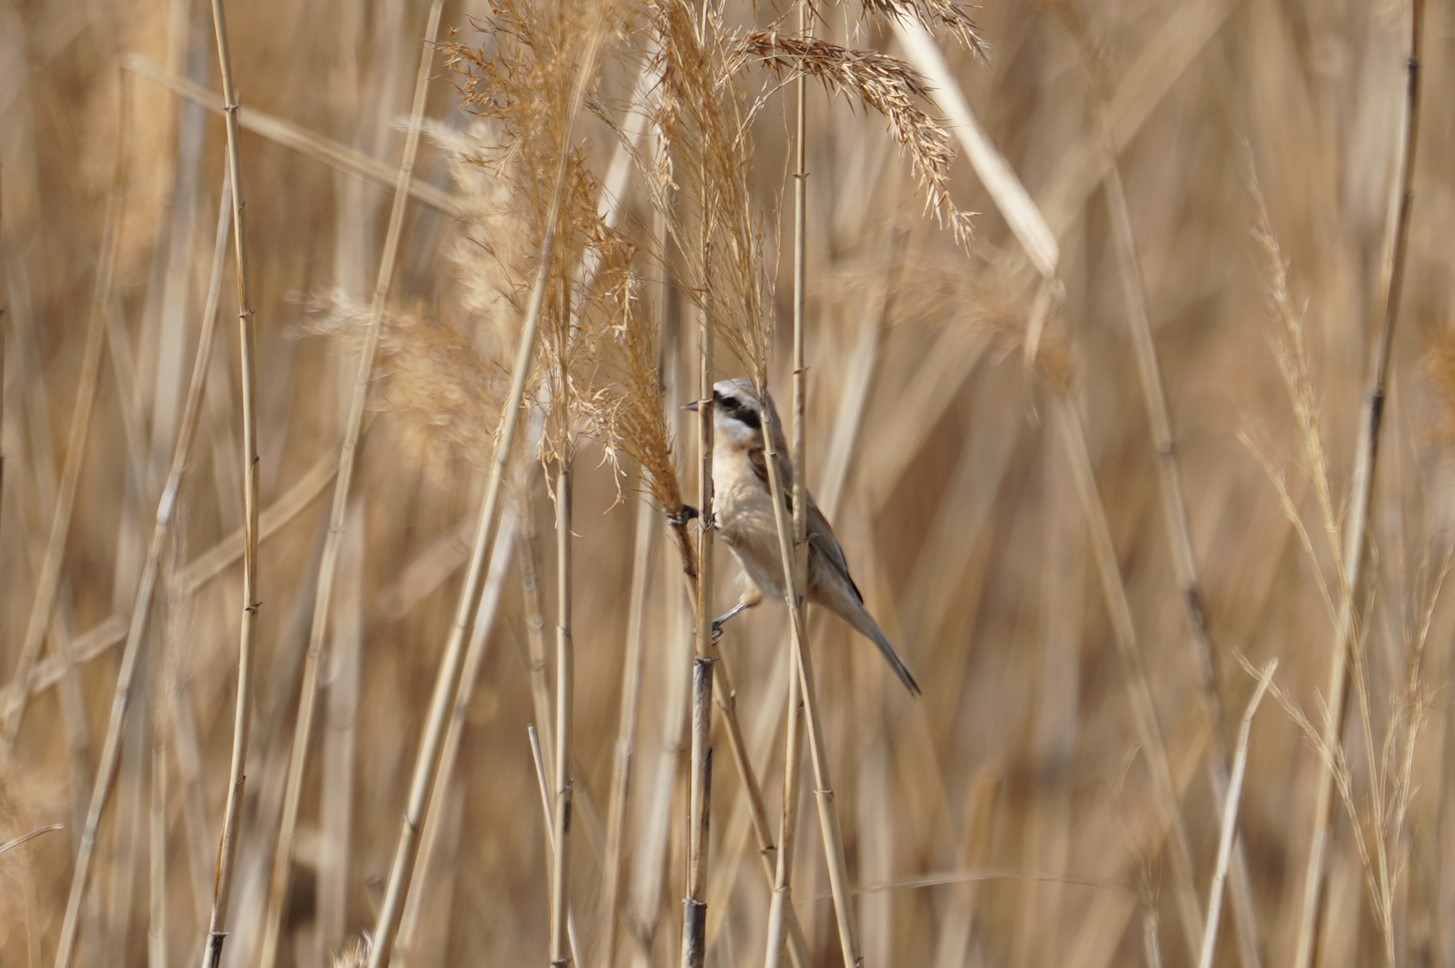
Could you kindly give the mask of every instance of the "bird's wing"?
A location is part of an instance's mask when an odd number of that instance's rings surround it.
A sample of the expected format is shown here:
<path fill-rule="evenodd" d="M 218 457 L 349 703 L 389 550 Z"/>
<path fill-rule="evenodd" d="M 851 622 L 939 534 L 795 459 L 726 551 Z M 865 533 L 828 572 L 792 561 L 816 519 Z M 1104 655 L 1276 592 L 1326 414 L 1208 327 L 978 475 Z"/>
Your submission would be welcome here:
<path fill-rule="evenodd" d="M 864 602 L 862 595 L 851 577 L 844 552 L 831 526 L 810 495 L 808 502 L 808 520 L 807 525 L 810 556 L 810 574 L 820 563 L 840 576 L 860 605 Z M 766 489 L 770 488 L 766 454 L 764 448 L 755 448 L 749 451 L 750 463 L 756 475 Z M 785 492 L 784 500 L 790 515 L 793 509 L 791 474 L 784 459 L 779 458 L 780 482 Z"/>
<path fill-rule="evenodd" d="M 863 605 L 863 597 L 853 580 L 850 574 L 845 554 L 829 522 L 810 497 L 808 508 L 808 537 L 811 553 L 817 552 L 819 559 L 838 573 L 846 583 L 859 604 Z"/>

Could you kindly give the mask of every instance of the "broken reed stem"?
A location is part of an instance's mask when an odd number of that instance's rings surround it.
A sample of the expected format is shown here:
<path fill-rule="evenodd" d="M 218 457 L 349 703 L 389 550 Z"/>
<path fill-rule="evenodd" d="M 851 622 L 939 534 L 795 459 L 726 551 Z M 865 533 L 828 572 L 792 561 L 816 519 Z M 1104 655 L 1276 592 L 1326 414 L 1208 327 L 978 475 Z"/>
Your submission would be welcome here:
<path fill-rule="evenodd" d="M 547 847 L 555 857 L 554 821 L 547 769 L 544 759 L 541 738 L 535 725 L 527 725 L 528 735 L 543 813 Z M 567 934 L 572 957 L 578 965 L 582 964 L 574 917 L 568 906 L 567 917 Z"/>
<path fill-rule="evenodd" d="M 1160 802 L 1169 822 L 1173 894 L 1190 957 L 1197 956 L 1203 933 L 1203 920 L 1194 882 L 1189 841 L 1170 764 L 1170 759 L 1157 717 L 1154 698 L 1140 650 L 1128 600 L 1102 498 L 1097 489 L 1080 415 L 1068 392 L 1055 395 L 1054 406 L 1078 495 L 1089 527 L 1093 557 L 1113 631 L 1113 639 L 1124 670 L 1124 678 L 1140 741 L 1145 752 L 1155 797 Z"/>
<path fill-rule="evenodd" d="M 1245 777 L 1252 721 L 1277 669 L 1277 660 L 1273 660 L 1265 668 L 1241 721 L 1227 789 L 1222 805 L 1220 836 L 1214 872 L 1209 893 L 1208 915 L 1198 968 L 1212 968 L 1221 914 L 1223 890 L 1236 840 L 1237 819 L 1241 793 Z"/>
<path fill-rule="evenodd" d="M 79 923 L 80 906 L 86 891 L 98 828 L 110 794 L 122 748 L 123 728 L 148 626 L 162 554 L 168 542 L 200 412 L 210 363 L 220 300 L 222 275 L 232 214 L 230 184 L 224 179 L 219 204 L 218 223 L 210 281 L 193 368 L 167 480 L 159 500 L 153 533 L 136 592 L 117 675 L 105 738 L 82 829 L 55 961 L 56 968 L 67 968 L 73 955 Z"/>
<path fill-rule="evenodd" d="M 501 427 L 482 504 L 465 583 L 461 591 L 454 627 L 443 653 L 412 778 L 409 798 L 383 903 L 376 925 L 375 945 L 370 955 L 369 968 L 383 968 L 389 963 L 417 857 L 420 832 L 431 806 L 451 703 L 460 678 L 464 656 L 484 582 L 486 561 L 493 539 L 506 468 L 510 460 L 525 389 L 536 344 L 569 155 L 569 136 L 581 98 L 583 82 L 579 79 L 568 120 L 540 256 L 540 264 L 528 302 L 510 388 L 503 407 Z M 590 74 L 590 64 L 581 65 L 582 78 Z"/>
<path fill-rule="evenodd" d="M 415 83 L 409 127 L 394 190 L 389 220 L 341 444 L 328 532 L 322 553 L 284 795 L 283 809 L 271 864 L 262 949 L 258 962 L 260 968 L 274 968 L 288 891 L 291 856 L 318 695 L 321 660 L 327 633 L 335 580 L 349 504 L 349 496 L 365 408 L 381 326 L 395 268 L 409 197 L 408 191 L 418 147 L 443 0 L 434 0 L 429 10 Z"/>
<path fill-rule="evenodd" d="M 1339 747 L 1348 704 L 1350 651 L 1356 648 L 1361 619 L 1358 603 L 1367 551 L 1371 501 L 1375 478 L 1393 335 L 1399 312 L 1413 198 L 1413 173 L 1418 143 L 1420 96 L 1420 62 L 1423 44 L 1424 0 L 1411 0 L 1409 46 L 1406 64 L 1407 80 L 1394 196 L 1395 218 L 1380 274 L 1384 298 L 1355 453 L 1356 464 L 1344 536 L 1343 566 L 1347 576 L 1338 611 L 1321 748 L 1331 752 Z M 1320 761 L 1294 968 L 1308 968 L 1314 962 L 1325 906 L 1329 844 L 1335 812 L 1333 765 L 1326 757 Z"/>
<path fill-rule="evenodd" d="M 557 575 L 557 627 L 555 665 L 556 676 L 553 823 L 554 852 L 550 917 L 551 931 L 550 957 L 553 968 L 571 965 L 566 934 L 569 879 L 569 839 L 572 809 L 571 750 L 571 716 L 573 705 L 573 672 L 571 605 L 571 523 L 572 481 L 569 431 L 563 440 L 556 481 Z M 557 405 L 565 407 L 565 390 L 562 386 Z"/>
<path fill-rule="evenodd" d="M 624 857 L 635 738 L 640 700 L 645 633 L 652 562 L 652 515 L 646 502 L 637 502 L 632 576 L 628 609 L 628 626 L 622 677 L 618 732 L 610 784 L 603 888 L 604 906 L 602 951 L 604 966 L 615 966 L 624 878 Z"/>
<path fill-rule="evenodd" d="M 226 114 L 226 156 L 233 203 L 233 240 L 238 303 L 245 526 L 237 685 L 232 751 L 226 804 L 215 880 L 213 910 L 208 924 L 204 962 L 205 968 L 217 968 L 221 961 L 241 822 L 241 810 L 249 739 L 254 630 L 258 609 L 257 566 L 259 491 L 255 355 L 255 330 L 247 248 L 244 196 L 242 192 L 237 108 L 238 97 L 234 82 L 222 0 L 211 0 Z"/>

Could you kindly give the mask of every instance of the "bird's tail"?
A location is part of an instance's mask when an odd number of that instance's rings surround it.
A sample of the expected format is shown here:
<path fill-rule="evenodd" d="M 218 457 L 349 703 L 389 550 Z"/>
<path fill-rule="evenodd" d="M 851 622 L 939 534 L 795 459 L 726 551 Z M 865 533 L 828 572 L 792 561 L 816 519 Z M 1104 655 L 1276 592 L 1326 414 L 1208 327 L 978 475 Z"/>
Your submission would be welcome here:
<path fill-rule="evenodd" d="M 890 642 L 882 629 L 865 609 L 861 608 L 845 616 L 851 624 L 877 646 L 890 666 L 909 691 L 916 696 L 921 695 L 921 690 L 914 677 L 901 657 Z"/>

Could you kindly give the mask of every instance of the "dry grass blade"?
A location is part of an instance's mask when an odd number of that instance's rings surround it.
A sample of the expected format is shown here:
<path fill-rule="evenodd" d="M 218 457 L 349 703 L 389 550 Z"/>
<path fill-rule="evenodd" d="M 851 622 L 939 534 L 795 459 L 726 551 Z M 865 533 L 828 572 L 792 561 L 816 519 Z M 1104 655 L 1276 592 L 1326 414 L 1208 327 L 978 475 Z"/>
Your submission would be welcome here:
<path fill-rule="evenodd" d="M 64 825 L 57 823 L 36 829 L 13 839 L 0 843 L 0 855 L 1 855 L 47 833 L 64 829 Z"/>
<path fill-rule="evenodd" d="M 317 700 L 321 659 L 331 611 L 333 590 L 346 523 L 355 463 L 379 337 L 395 270 L 421 129 L 443 0 L 435 0 L 429 8 L 414 89 L 410 122 L 394 192 L 393 202 L 347 416 L 344 422 L 329 528 L 320 565 L 298 709 L 285 786 L 282 813 L 272 859 L 261 954 L 258 963 L 263 968 L 275 965 L 287 893 L 294 837 Z"/>

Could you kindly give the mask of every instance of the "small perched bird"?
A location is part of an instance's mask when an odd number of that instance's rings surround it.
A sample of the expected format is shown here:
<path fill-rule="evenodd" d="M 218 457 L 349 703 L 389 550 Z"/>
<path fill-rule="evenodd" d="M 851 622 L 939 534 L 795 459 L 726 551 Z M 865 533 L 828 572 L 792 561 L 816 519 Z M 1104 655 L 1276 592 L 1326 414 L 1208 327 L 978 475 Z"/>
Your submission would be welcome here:
<path fill-rule="evenodd" d="M 793 472 L 777 413 L 770 398 L 760 400 L 748 379 L 737 378 L 720 381 L 714 386 L 712 401 L 714 427 L 713 474 L 715 526 L 736 557 L 746 578 L 742 600 L 713 623 L 714 631 L 737 613 L 761 603 L 764 595 L 787 598 L 771 495 L 764 435 L 765 422 L 773 429 L 780 483 L 790 516 L 792 512 Z M 864 606 L 863 597 L 850 576 L 845 555 L 830 525 L 809 495 L 807 511 L 808 552 L 807 600 L 830 610 L 876 644 L 901 681 L 914 694 L 920 694 L 919 686 L 883 631 Z M 696 410 L 700 402 L 689 404 L 687 409 Z"/>

